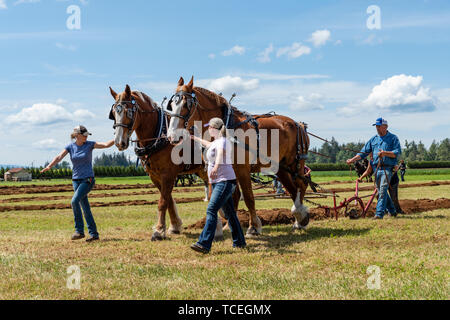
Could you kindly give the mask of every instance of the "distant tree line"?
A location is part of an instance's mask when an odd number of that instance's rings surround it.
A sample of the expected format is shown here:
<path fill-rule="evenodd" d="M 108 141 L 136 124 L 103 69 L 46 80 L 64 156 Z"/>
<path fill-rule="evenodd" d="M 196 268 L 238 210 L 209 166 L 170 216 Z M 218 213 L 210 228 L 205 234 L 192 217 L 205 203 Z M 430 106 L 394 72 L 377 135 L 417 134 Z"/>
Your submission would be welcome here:
<path fill-rule="evenodd" d="M 96 177 L 123 177 L 142 176 L 146 176 L 147 174 L 142 166 L 137 167 L 133 166 L 124 167 L 110 166 L 109 167 L 103 166 L 95 166 L 94 169 L 94 173 Z M 44 168 L 42 167 L 40 168 L 30 168 L 26 169 L 32 174 L 33 179 L 72 179 L 72 169 L 68 168 L 53 168 L 43 174 L 40 171 Z M 1 177 L 3 177 L 5 172 L 9 170 L 5 168 L 0 168 Z"/>
<path fill-rule="evenodd" d="M 95 157 L 93 165 L 95 166 L 93 167 L 111 167 L 109 166 L 118 167 L 127 167 L 132 166 L 136 164 L 136 161 L 132 161 L 129 155 L 127 158 L 124 153 L 117 153 L 109 154 L 101 153 L 103 154 L 99 157 Z"/>
<path fill-rule="evenodd" d="M 401 159 L 405 160 L 405 162 L 430 161 L 450 161 L 450 139 L 447 138 L 440 142 L 433 141 L 428 150 L 420 140 L 419 143 L 406 141 L 402 151 Z M 323 143 L 320 148 L 312 148 L 308 158 L 308 163 L 341 163 L 352 157 L 363 148 L 365 143 L 361 142 L 355 143 L 339 144 L 333 137 L 330 143 Z"/>

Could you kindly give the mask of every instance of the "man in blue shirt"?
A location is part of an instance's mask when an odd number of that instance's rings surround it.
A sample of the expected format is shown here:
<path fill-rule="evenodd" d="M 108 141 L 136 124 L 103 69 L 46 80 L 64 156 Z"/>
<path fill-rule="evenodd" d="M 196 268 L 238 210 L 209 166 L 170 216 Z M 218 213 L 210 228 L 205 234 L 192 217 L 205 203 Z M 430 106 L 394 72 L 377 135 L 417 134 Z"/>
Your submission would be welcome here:
<path fill-rule="evenodd" d="M 374 165 L 376 182 L 378 190 L 379 196 L 377 204 L 376 215 L 373 219 L 383 219 L 386 209 L 388 210 L 391 215 L 395 217 L 397 214 L 392 200 L 387 193 L 393 173 L 393 168 L 397 165 L 399 156 L 401 155 L 401 148 L 399 140 L 396 135 L 393 134 L 388 131 L 388 123 L 384 118 L 379 118 L 373 126 L 376 126 L 377 132 L 378 134 L 369 140 L 363 148 L 360 153 L 351 159 L 347 160 L 347 164 L 351 164 L 357 161 L 365 158 L 371 153 L 373 153 L 373 161 Z"/>

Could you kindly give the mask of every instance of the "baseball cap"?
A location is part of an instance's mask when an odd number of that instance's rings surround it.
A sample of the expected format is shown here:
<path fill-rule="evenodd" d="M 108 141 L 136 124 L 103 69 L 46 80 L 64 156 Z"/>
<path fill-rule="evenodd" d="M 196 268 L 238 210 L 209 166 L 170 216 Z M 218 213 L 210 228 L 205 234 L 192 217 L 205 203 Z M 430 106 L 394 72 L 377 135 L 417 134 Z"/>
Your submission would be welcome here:
<path fill-rule="evenodd" d="M 373 126 L 375 126 L 388 125 L 388 121 L 382 118 L 378 118 L 376 121 L 375 125 L 374 123 Z"/>
<path fill-rule="evenodd" d="M 203 126 L 206 128 L 207 127 L 212 127 L 216 129 L 221 130 L 223 128 L 224 124 L 222 119 L 218 118 L 212 118 L 209 123 Z"/>
<path fill-rule="evenodd" d="M 83 126 L 81 125 L 75 128 L 74 129 L 74 133 L 75 133 L 83 135 L 87 137 L 87 136 L 92 135 L 92 134 L 88 132 L 88 130 Z"/>

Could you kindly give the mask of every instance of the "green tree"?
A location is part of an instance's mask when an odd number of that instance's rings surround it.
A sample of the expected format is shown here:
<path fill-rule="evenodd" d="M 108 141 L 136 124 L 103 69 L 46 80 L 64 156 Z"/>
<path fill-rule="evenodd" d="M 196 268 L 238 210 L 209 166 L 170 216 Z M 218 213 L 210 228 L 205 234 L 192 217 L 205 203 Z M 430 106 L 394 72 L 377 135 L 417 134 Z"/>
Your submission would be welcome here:
<path fill-rule="evenodd" d="M 450 161 L 450 139 L 448 138 L 446 138 L 440 143 L 438 148 L 437 149 L 437 160 L 444 161 Z"/>
<path fill-rule="evenodd" d="M 436 161 L 437 159 L 437 154 L 438 144 L 437 144 L 434 139 L 432 143 L 430 146 L 429 150 L 427 154 L 427 161 Z"/>

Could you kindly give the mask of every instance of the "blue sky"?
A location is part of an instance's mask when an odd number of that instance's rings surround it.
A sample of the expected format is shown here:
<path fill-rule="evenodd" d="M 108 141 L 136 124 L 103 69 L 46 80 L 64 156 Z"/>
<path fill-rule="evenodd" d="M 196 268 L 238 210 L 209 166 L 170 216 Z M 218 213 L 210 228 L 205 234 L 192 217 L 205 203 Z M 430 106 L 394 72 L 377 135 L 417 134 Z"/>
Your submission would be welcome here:
<path fill-rule="evenodd" d="M 194 74 L 197 84 L 228 95 L 237 92 L 235 106 L 253 113 L 275 111 L 309 124 L 311 132 L 329 138 L 333 136 L 340 142 L 365 141 L 375 134 L 371 124 L 379 115 L 389 119 L 391 132 L 397 134 L 401 140 L 422 140 L 426 145 L 450 137 L 450 85 L 448 60 L 450 49 L 450 3 L 446 1 L 242 1 L 187 1 L 25 0 L 0 0 L 0 139 L 1 149 L 0 164 L 39 165 L 55 156 L 69 141 L 70 130 L 78 124 L 84 124 L 94 133 L 93 140 L 104 141 L 112 139 L 113 131 L 107 117 L 112 101 L 108 85 L 121 92 L 127 83 L 135 90 L 142 90 L 157 101 L 172 93 L 180 76 L 187 79 Z M 68 30 L 66 23 L 70 15 L 66 11 L 71 4 L 80 7 L 81 30 Z M 381 29 L 369 30 L 367 8 L 372 5 L 380 7 Z M 321 145 L 320 141 L 313 141 L 313 145 Z"/>

